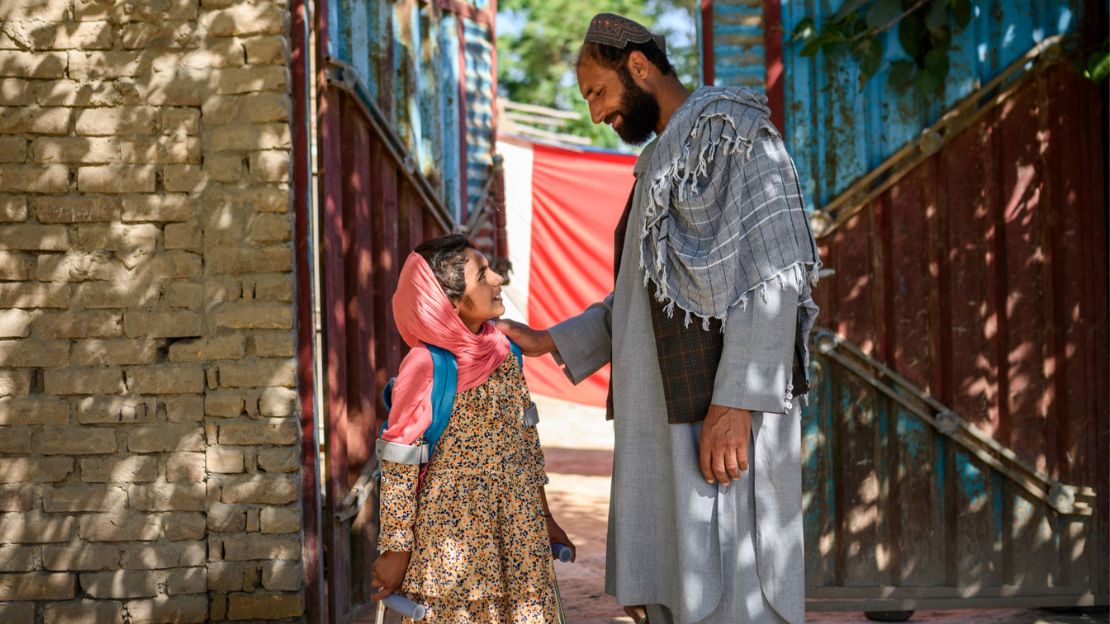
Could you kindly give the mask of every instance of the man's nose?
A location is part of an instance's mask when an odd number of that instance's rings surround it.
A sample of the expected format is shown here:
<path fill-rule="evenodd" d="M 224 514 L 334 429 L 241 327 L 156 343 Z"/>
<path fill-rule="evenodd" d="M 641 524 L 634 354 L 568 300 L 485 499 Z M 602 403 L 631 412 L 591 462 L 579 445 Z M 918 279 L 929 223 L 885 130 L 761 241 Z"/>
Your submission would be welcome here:
<path fill-rule="evenodd" d="M 601 124 L 604 118 L 600 111 L 600 107 L 597 106 L 591 103 L 589 106 L 592 122 L 595 124 Z"/>

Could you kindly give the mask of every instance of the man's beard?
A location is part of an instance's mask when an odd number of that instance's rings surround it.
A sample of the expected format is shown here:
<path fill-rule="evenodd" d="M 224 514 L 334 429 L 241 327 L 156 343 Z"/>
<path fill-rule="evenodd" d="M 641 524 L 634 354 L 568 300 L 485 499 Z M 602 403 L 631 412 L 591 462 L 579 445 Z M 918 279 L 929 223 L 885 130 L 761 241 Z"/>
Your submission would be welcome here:
<path fill-rule="evenodd" d="M 660 114 L 659 105 L 652 95 L 640 88 L 634 81 L 627 67 L 622 66 L 617 71 L 624 89 L 621 99 L 619 114 L 621 118 L 621 126 L 613 128 L 625 143 L 632 145 L 640 145 L 646 142 L 654 132 L 659 120 Z"/>

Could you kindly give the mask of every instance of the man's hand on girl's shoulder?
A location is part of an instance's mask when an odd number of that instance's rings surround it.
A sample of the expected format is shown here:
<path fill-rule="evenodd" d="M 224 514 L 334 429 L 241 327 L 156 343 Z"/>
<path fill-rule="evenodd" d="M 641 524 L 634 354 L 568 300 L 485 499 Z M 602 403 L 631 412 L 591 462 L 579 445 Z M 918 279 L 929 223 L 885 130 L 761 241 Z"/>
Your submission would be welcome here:
<path fill-rule="evenodd" d="M 412 551 L 386 551 L 379 554 L 372 567 L 372 585 L 377 591 L 371 596 L 371 600 L 378 601 L 383 599 L 400 589 L 405 576 Z"/>
<path fill-rule="evenodd" d="M 506 319 L 498 319 L 495 323 L 497 328 L 520 347 L 524 355 L 531 357 L 541 356 L 556 351 L 555 344 L 548 331 L 542 330 L 536 330 L 522 323 Z"/>

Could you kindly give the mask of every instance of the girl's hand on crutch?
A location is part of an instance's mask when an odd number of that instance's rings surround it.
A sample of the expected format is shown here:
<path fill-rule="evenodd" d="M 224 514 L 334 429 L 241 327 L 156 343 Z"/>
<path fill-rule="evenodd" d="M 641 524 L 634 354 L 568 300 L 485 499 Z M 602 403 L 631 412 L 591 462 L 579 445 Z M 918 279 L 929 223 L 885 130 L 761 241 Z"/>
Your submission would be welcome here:
<path fill-rule="evenodd" d="M 404 579 L 412 551 L 387 551 L 380 554 L 374 563 L 371 571 L 372 577 L 372 585 L 377 591 L 371 596 L 371 600 L 379 601 L 399 590 Z"/>
<path fill-rule="evenodd" d="M 545 516 L 547 528 L 547 532 L 550 542 L 563 544 L 570 549 L 572 553 L 570 562 L 574 562 L 576 555 L 576 548 L 567 534 L 550 515 Z"/>

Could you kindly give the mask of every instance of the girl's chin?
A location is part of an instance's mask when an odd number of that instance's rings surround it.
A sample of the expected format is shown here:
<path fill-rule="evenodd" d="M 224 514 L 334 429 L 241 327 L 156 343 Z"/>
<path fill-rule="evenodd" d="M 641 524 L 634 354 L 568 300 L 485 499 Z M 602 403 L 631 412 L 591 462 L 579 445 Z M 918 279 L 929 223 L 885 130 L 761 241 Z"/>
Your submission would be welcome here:
<path fill-rule="evenodd" d="M 497 302 L 490 309 L 488 315 L 489 316 L 488 320 L 495 320 L 499 318 L 505 314 L 506 309 L 503 303 Z"/>
<path fill-rule="evenodd" d="M 498 318 L 504 315 L 506 311 L 504 304 L 498 301 L 493 307 L 493 316 L 490 318 Z"/>

